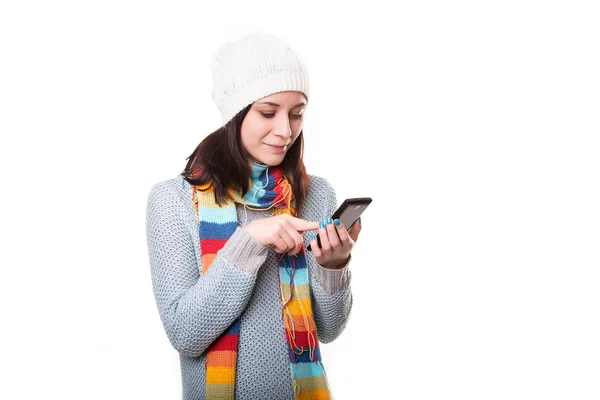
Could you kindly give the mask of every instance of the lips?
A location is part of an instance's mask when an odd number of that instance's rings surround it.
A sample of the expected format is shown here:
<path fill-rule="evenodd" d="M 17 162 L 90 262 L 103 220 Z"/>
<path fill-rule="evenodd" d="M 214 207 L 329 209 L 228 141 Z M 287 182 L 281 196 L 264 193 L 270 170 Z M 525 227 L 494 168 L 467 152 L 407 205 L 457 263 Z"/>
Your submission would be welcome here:
<path fill-rule="evenodd" d="M 285 145 L 281 146 L 279 146 L 268 144 L 265 143 L 265 145 L 271 149 L 271 151 L 272 151 L 277 154 L 282 154 L 286 152 L 286 147 Z"/>

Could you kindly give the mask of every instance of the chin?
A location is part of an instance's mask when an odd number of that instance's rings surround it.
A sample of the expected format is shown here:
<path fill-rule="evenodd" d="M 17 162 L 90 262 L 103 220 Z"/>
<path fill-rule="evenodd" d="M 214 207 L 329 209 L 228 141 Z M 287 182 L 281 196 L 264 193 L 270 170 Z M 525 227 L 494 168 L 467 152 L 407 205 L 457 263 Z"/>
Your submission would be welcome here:
<path fill-rule="evenodd" d="M 263 164 L 270 166 L 271 167 L 272 167 L 280 165 L 283 161 L 284 158 L 282 157 L 275 159 L 273 158 L 265 161 L 268 161 Z"/>
<path fill-rule="evenodd" d="M 275 156 L 272 155 L 267 157 L 262 157 L 257 161 L 263 165 L 267 165 L 271 167 L 280 165 L 283 161 L 285 155 L 279 156 Z"/>

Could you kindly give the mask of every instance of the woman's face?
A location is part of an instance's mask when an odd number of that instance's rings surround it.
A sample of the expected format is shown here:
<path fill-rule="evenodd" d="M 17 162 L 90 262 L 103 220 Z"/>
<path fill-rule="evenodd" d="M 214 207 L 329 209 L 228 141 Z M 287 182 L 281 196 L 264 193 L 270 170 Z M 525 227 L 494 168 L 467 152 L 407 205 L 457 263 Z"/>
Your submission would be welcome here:
<path fill-rule="evenodd" d="M 242 144 L 256 162 L 271 166 L 279 165 L 283 160 L 287 152 L 302 131 L 303 115 L 307 105 L 307 100 L 303 93 L 294 91 L 287 91 L 270 95 L 254 102 L 244 119 L 241 128 L 241 136 Z"/>

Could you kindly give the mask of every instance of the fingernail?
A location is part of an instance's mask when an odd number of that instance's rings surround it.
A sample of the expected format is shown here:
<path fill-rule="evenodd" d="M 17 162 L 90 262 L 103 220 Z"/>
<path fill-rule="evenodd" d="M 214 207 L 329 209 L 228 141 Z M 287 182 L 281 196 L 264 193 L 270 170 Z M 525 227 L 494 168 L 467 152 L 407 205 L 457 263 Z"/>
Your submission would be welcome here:
<path fill-rule="evenodd" d="M 332 222 L 332 221 L 331 217 L 327 217 L 326 221 L 329 226 Z"/>
<path fill-rule="evenodd" d="M 359 223 L 361 223 L 361 217 L 359 217 L 358 220 Z"/>
<path fill-rule="evenodd" d="M 336 219 L 334 222 L 335 225 L 338 226 L 339 226 L 341 222 L 340 221 L 339 219 Z"/>
<path fill-rule="evenodd" d="M 321 222 L 320 220 L 319 225 L 320 229 L 323 229 L 325 226 L 322 220 Z"/>
<path fill-rule="evenodd" d="M 316 234 L 313 234 L 312 237 L 313 242 L 316 238 Z"/>

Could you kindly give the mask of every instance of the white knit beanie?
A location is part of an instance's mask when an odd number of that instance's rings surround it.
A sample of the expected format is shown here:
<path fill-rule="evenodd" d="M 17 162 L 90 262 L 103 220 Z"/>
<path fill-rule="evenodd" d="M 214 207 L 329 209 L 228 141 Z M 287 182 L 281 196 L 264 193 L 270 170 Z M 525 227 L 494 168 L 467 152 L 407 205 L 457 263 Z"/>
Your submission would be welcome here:
<path fill-rule="evenodd" d="M 299 54 L 287 43 L 279 37 L 263 32 L 255 32 L 233 42 L 228 42 L 222 45 L 214 55 L 212 65 L 212 76 L 213 80 L 212 97 L 216 103 L 221 113 L 224 125 L 249 104 L 268 95 L 284 91 L 298 91 L 304 93 L 308 100 L 308 76 L 305 64 Z"/>

